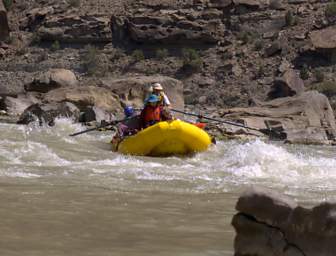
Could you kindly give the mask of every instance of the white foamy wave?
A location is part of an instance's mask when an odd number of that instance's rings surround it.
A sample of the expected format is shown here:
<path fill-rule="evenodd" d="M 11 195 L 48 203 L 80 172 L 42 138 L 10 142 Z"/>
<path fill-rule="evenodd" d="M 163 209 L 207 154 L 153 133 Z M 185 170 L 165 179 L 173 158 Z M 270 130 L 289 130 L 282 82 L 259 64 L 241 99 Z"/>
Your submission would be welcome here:
<path fill-rule="evenodd" d="M 232 175 L 232 179 L 241 179 L 241 182 L 249 181 L 252 183 L 266 182 L 270 184 L 281 184 L 291 186 L 299 186 L 308 188 L 322 182 L 327 182 L 334 183 L 336 187 L 336 160 L 327 158 L 315 158 L 306 153 L 299 152 L 295 154 L 288 151 L 284 145 L 275 145 L 256 140 L 256 141 L 240 144 L 230 146 L 230 150 L 225 153 L 220 161 L 213 165 L 213 170 L 221 170 Z"/>
<path fill-rule="evenodd" d="M 42 176 L 40 175 L 39 175 L 27 172 L 7 172 L 3 173 L 3 175 L 8 177 L 15 178 L 38 178 Z"/>
<path fill-rule="evenodd" d="M 38 142 L 28 141 L 15 142 L 6 140 L 2 140 L 0 143 L 1 147 L 0 149 L 1 157 L 12 164 L 22 164 L 26 166 L 40 166 L 44 165 L 59 166 L 65 165 L 70 163 L 64 159 L 59 157 L 55 152 L 46 145 Z"/>

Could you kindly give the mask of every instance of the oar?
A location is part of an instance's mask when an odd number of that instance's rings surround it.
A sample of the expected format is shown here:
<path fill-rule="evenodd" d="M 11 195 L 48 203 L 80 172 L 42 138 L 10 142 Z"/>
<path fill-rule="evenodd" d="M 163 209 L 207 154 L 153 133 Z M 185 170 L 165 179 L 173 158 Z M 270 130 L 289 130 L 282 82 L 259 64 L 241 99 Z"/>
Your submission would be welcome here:
<path fill-rule="evenodd" d="M 252 130 L 260 132 L 269 136 L 271 136 L 271 132 L 272 133 L 276 134 L 276 137 L 281 138 L 283 137 L 283 135 L 277 131 L 270 129 L 260 129 L 247 126 L 245 126 L 245 125 L 233 122 L 219 119 L 208 117 L 201 115 L 199 115 L 175 109 L 170 109 L 171 111 L 187 115 L 201 118 L 221 123 L 227 124 Z"/>
<path fill-rule="evenodd" d="M 103 125 L 93 128 L 89 129 L 79 132 L 68 135 L 74 137 L 75 136 L 86 133 L 91 131 L 98 130 L 98 129 L 106 127 L 111 125 L 115 125 L 121 122 L 128 120 L 130 118 L 124 118 L 126 119 L 119 120 L 115 120 L 111 122 L 103 124 Z"/>
<path fill-rule="evenodd" d="M 184 114 L 187 115 L 201 118 L 221 123 L 229 124 L 231 125 L 240 127 L 252 130 L 259 131 L 260 131 L 260 129 L 249 127 L 241 124 L 228 121 L 217 119 L 200 115 L 195 114 L 186 112 L 180 110 L 174 109 L 170 109 L 171 111 Z"/>

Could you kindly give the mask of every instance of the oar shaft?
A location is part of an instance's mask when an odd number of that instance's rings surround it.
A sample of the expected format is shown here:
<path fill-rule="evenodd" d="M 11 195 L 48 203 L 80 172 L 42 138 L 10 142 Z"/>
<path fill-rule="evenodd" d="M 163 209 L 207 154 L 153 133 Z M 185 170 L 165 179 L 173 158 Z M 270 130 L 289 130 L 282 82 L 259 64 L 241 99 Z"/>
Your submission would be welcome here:
<path fill-rule="evenodd" d="M 71 136 L 75 136 L 85 133 L 96 130 L 102 127 L 96 127 L 91 129 L 90 129 L 75 133 L 68 135 Z"/>
<path fill-rule="evenodd" d="M 186 112 L 180 110 L 174 109 L 170 109 L 170 110 L 175 112 L 184 114 L 197 117 L 202 117 L 200 118 L 206 119 L 212 121 L 223 123 L 227 124 L 244 128 L 257 131 L 261 132 L 259 131 L 261 130 L 254 128 L 250 127 L 240 124 L 228 121 L 222 120 L 217 119 L 200 115 L 195 114 Z"/>
<path fill-rule="evenodd" d="M 86 133 L 92 131 L 102 128 L 112 125 L 115 125 L 119 123 L 127 120 L 131 118 L 124 118 L 126 119 L 116 120 L 109 123 L 107 123 L 103 125 L 93 128 L 82 131 L 68 135 L 74 137 L 75 136 Z"/>

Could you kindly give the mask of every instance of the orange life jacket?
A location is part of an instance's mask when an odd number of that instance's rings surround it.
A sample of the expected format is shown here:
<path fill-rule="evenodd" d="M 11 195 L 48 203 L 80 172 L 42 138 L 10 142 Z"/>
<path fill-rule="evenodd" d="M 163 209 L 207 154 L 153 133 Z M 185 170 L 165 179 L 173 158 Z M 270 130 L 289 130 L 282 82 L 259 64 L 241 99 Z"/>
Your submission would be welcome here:
<path fill-rule="evenodd" d="M 161 121 L 161 107 L 159 106 L 154 107 L 150 106 L 146 106 L 143 110 L 141 114 L 141 117 L 144 128 L 155 123 Z"/>

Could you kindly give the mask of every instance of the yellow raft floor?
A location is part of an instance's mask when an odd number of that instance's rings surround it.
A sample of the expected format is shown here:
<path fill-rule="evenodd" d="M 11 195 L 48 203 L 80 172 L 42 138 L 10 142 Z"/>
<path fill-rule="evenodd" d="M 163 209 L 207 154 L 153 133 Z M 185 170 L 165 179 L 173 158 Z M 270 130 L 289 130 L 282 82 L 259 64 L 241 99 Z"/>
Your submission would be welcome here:
<path fill-rule="evenodd" d="M 205 131 L 189 123 L 179 120 L 160 122 L 143 130 L 132 136 L 128 137 L 121 141 L 118 147 L 118 152 L 125 154 L 143 156 L 158 156 L 181 155 L 186 155 L 207 150 L 211 143 L 211 138 Z"/>

